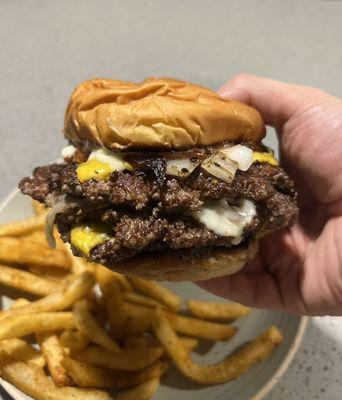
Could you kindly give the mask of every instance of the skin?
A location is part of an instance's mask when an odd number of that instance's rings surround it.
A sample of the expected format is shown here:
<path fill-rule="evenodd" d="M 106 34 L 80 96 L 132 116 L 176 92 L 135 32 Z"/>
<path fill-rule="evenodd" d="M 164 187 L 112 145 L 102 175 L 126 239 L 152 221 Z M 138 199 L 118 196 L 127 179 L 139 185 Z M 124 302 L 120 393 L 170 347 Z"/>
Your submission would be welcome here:
<path fill-rule="evenodd" d="M 272 126 L 276 129 L 280 143 L 281 165 L 294 179 L 299 195 L 300 216 L 295 225 L 272 234 L 261 240 L 259 254 L 241 271 L 228 277 L 218 278 L 199 283 L 200 286 L 216 294 L 247 305 L 309 315 L 342 315 L 342 101 L 320 90 L 309 87 L 294 85 L 250 75 L 243 74 L 236 77 L 223 86 L 219 92 L 223 97 L 236 99 L 254 107 L 260 112 L 266 124 Z"/>

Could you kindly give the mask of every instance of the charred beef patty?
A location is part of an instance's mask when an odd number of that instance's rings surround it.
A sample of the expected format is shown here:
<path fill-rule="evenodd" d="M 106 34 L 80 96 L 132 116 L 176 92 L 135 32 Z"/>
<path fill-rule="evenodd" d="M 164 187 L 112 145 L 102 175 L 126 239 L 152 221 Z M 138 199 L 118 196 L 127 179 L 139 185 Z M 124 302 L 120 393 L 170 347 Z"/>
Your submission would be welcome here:
<path fill-rule="evenodd" d="M 51 198 L 63 194 L 71 205 L 57 216 L 58 228 L 64 240 L 70 242 L 70 231 L 75 224 L 85 224 L 100 220 L 106 230 L 110 233 L 110 237 L 90 250 L 88 257 L 91 261 L 105 264 L 142 253 L 170 250 L 184 258 L 211 256 L 214 248 L 223 247 L 242 246 L 260 230 L 267 231 L 275 230 L 292 224 L 298 214 L 294 184 L 284 170 L 271 164 L 255 162 L 247 171 L 237 171 L 233 181 L 229 184 L 214 177 L 201 168 L 197 168 L 185 179 L 178 178 L 166 175 L 159 162 L 152 165 L 146 165 L 141 170 L 113 172 L 106 181 L 91 179 L 81 183 L 78 178 L 76 170 L 78 163 L 57 164 L 36 168 L 33 173 L 32 177 L 24 178 L 19 185 L 22 192 L 41 202 L 51 205 Z M 209 201 L 217 201 L 225 198 L 231 205 L 243 198 L 251 200 L 256 206 L 256 214 L 248 224 L 244 226 L 240 242 L 236 242 L 233 237 L 217 235 L 203 224 L 194 219 L 192 213 L 199 212 Z M 73 246 L 74 254 L 80 254 L 79 250 Z"/>

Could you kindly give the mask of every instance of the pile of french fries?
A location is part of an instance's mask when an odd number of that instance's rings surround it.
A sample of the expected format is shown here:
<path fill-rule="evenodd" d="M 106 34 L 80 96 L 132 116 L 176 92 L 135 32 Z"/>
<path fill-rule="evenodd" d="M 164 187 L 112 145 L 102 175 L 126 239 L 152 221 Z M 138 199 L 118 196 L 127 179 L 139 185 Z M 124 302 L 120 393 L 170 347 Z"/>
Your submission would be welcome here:
<path fill-rule="evenodd" d="M 187 378 L 201 385 L 214 385 L 230 381 L 239 377 L 255 364 L 269 356 L 282 340 L 282 333 L 273 325 L 242 349 L 215 365 L 199 365 L 194 362 L 191 355 L 201 340 L 214 341 L 227 341 L 237 333 L 237 328 L 229 323 L 249 313 L 250 309 L 239 304 L 219 303 L 210 303 L 193 300 L 187 301 L 187 316 L 180 313 L 182 298 L 161 285 L 135 277 L 127 277 L 73 256 L 68 246 L 57 237 L 57 249 L 48 248 L 44 235 L 44 222 L 46 211 L 40 204 L 34 203 L 34 217 L 0 226 L 0 285 L 18 289 L 18 297 L 12 301 L 10 308 L 0 311 L 0 376 L 33 398 L 39 400 L 104 400 L 108 399 L 127 400 L 150 400 L 157 390 L 160 380 L 172 364 Z"/>

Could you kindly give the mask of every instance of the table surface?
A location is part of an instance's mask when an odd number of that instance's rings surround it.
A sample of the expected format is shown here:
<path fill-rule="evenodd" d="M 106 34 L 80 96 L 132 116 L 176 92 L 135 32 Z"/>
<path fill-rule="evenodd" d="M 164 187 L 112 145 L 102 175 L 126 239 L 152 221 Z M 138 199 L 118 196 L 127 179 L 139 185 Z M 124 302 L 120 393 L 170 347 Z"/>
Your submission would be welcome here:
<path fill-rule="evenodd" d="M 63 114 L 70 91 L 80 81 L 96 76 L 111 77 L 127 80 L 141 80 L 151 75 L 176 77 L 196 82 L 215 89 L 239 72 L 248 72 L 296 83 L 316 86 L 340 97 L 342 93 L 341 65 L 342 61 L 342 1 L 274 1 L 270 0 L 198 1 L 122 1 L 104 0 L 100 2 L 82 0 L 50 2 L 42 0 L 2 0 L 0 4 L 0 130 L 1 146 L 0 169 L 2 178 L 0 188 L 0 200 L 35 166 L 49 162 L 58 156 L 64 143 L 62 134 Z M 293 362 L 283 378 L 266 398 L 270 400 L 326 399 L 337 400 L 341 398 L 342 386 L 342 319 L 334 317 L 317 317 L 312 319 L 303 343 Z M 276 145 L 272 133 L 268 139 L 271 144 Z"/>

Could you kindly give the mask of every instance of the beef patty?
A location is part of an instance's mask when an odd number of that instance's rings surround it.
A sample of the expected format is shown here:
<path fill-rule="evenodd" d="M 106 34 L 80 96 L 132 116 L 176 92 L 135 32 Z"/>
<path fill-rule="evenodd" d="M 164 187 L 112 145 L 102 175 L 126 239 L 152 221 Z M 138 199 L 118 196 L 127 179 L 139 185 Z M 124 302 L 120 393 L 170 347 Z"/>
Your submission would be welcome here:
<path fill-rule="evenodd" d="M 151 169 L 119 172 L 113 172 L 107 181 L 89 180 L 83 183 L 78 180 L 76 170 L 78 164 L 57 164 L 36 168 L 31 177 L 24 178 L 19 185 L 22 192 L 41 202 L 50 205 L 52 195 L 66 195 L 73 206 L 57 216 L 58 227 L 64 241 L 70 241 L 70 231 L 74 224 L 100 221 L 110 229 L 113 237 L 96 246 L 90 251 L 89 260 L 104 264 L 145 252 L 171 250 L 185 258 L 209 256 L 216 247 L 231 247 L 235 244 L 233 238 L 219 236 L 200 223 L 191 218 L 191 212 L 200 210 L 207 201 L 223 199 L 233 202 L 241 198 L 252 200 L 256 206 L 257 214 L 249 224 L 243 229 L 241 246 L 261 229 L 266 231 L 279 229 L 292 224 L 298 214 L 294 184 L 287 174 L 280 167 L 256 162 L 246 172 L 238 171 L 230 185 L 197 168 L 187 179 L 179 179 L 168 175 L 156 176 Z M 75 254 L 79 253 L 77 249 L 73 248 Z"/>

